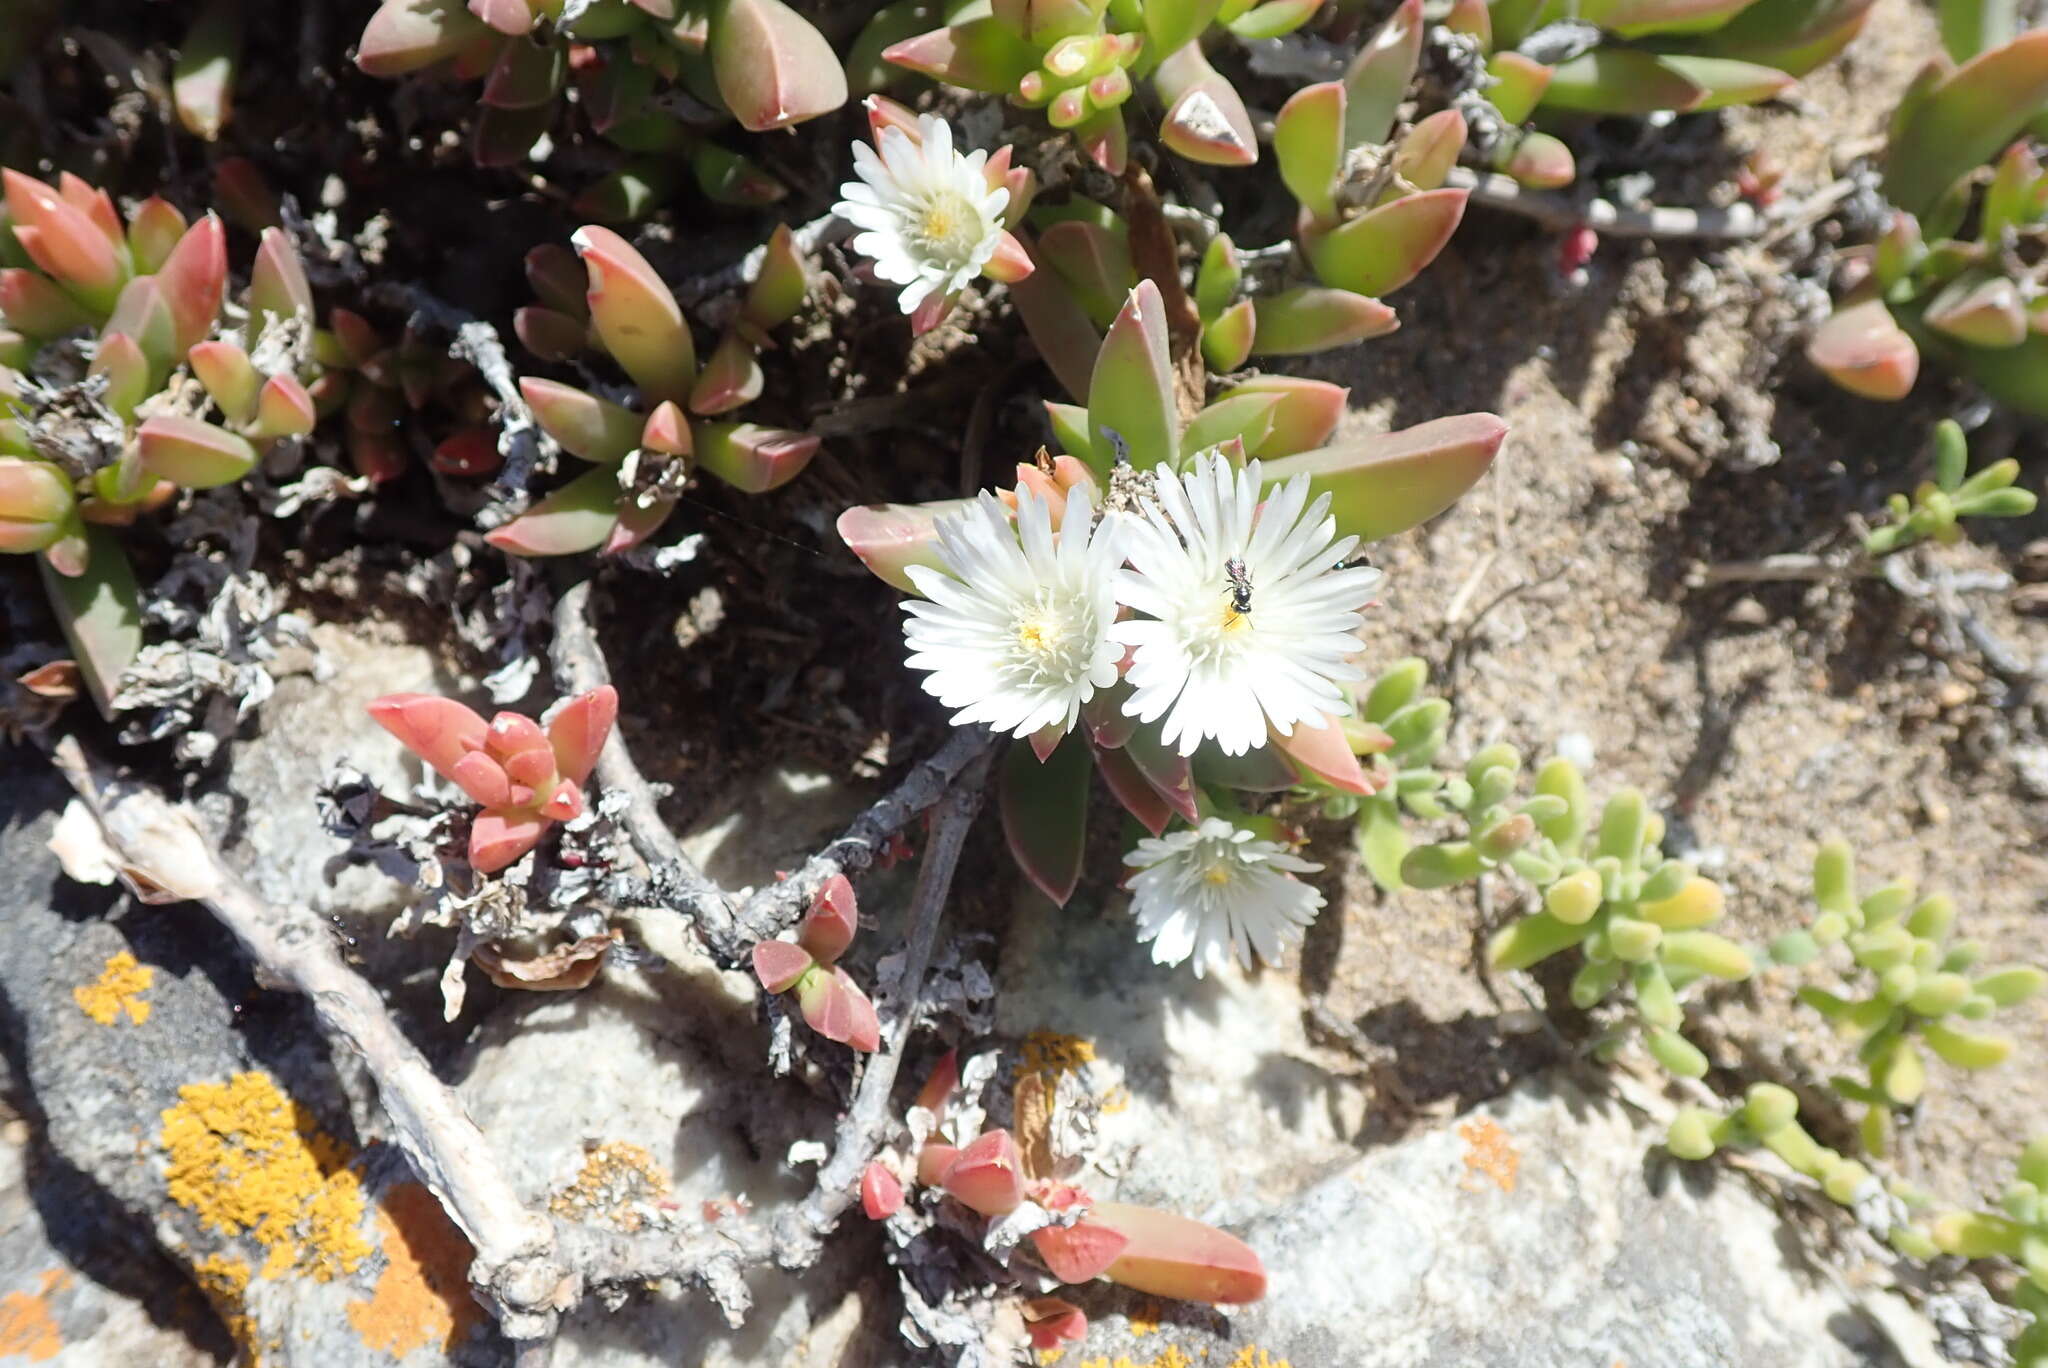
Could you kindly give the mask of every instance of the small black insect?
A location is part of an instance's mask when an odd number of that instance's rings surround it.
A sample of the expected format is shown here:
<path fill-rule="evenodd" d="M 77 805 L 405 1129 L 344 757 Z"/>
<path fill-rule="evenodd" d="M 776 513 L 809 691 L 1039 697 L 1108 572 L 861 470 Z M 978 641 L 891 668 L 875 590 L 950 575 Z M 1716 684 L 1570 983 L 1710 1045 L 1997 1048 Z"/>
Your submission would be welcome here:
<path fill-rule="evenodd" d="M 1231 605 L 1231 615 L 1225 622 L 1234 622 L 1239 616 L 1250 614 L 1252 607 L 1252 584 L 1247 570 L 1242 559 L 1233 557 L 1225 561 L 1224 569 Z"/>

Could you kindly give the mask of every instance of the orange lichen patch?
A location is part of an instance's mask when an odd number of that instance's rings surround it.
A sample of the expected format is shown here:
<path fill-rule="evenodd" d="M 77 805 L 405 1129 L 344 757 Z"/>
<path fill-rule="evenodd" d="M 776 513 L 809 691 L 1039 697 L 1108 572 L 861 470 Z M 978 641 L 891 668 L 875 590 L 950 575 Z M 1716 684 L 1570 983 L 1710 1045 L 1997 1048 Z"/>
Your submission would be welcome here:
<path fill-rule="evenodd" d="M 1506 1132 L 1491 1118 L 1482 1116 L 1460 1124 L 1457 1129 L 1467 1146 L 1463 1159 L 1467 1172 L 1460 1186 L 1468 1191 L 1479 1191 L 1483 1186 L 1481 1178 L 1491 1179 L 1504 1192 L 1513 1192 L 1521 1158 Z"/>
<path fill-rule="evenodd" d="M 642 1207 L 663 1202 L 671 1192 L 671 1178 L 644 1148 L 624 1142 L 586 1144 L 584 1162 L 575 1180 L 552 1197 L 549 1208 L 556 1214 L 582 1221 L 604 1220 L 627 1232 L 641 1230 L 645 1217 Z"/>
<path fill-rule="evenodd" d="M 124 1010 L 132 1023 L 140 1025 L 148 1020 L 152 1006 L 140 995 L 153 985 L 153 968 L 139 964 L 131 953 L 122 950 L 105 961 L 101 975 L 94 983 L 73 988 L 73 996 L 80 1008 L 93 1020 L 103 1026 L 115 1025 Z"/>
<path fill-rule="evenodd" d="M 474 1249 L 449 1219 L 430 1191 L 421 1184 L 409 1183 L 394 1187 L 383 1197 L 376 1216 L 386 1263 L 369 1299 L 350 1301 L 345 1310 L 352 1327 L 367 1346 L 402 1359 L 431 1341 L 445 1354 L 451 1353 L 483 1318 L 482 1308 L 471 1297 L 466 1280 Z"/>
<path fill-rule="evenodd" d="M 1023 1042 L 1021 1072 L 1044 1076 L 1047 1082 L 1056 1082 L 1060 1075 L 1078 1070 L 1097 1058 L 1092 1042 L 1082 1037 L 1042 1030 L 1031 1033 Z"/>
<path fill-rule="evenodd" d="M 70 1276 L 64 1269 L 51 1269 L 40 1275 L 36 1292 L 12 1291 L 0 1297 L 0 1359 L 19 1357 L 30 1363 L 43 1363 L 55 1358 L 64 1345 L 48 1299 L 70 1282 Z"/>
<path fill-rule="evenodd" d="M 224 1083 L 191 1084 L 180 1090 L 181 1103 L 164 1111 L 158 1142 L 168 1155 L 167 1185 L 170 1198 L 196 1215 L 207 1228 L 232 1237 L 247 1232 L 268 1251 L 261 1276 L 274 1278 L 298 1270 L 324 1282 L 359 1265 L 372 1251 L 361 1231 L 365 1205 L 357 1176 L 343 1167 L 349 1157 L 346 1147 L 319 1130 L 309 1111 L 282 1093 L 267 1073 L 245 1072 Z"/>

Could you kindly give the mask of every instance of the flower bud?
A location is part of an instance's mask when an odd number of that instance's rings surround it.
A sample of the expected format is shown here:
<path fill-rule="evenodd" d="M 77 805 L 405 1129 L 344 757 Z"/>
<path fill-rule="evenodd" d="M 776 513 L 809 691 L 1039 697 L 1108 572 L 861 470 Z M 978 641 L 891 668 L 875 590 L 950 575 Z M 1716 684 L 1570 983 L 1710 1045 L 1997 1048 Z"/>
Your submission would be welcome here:
<path fill-rule="evenodd" d="M 0 456 L 0 553 L 27 553 L 41 551 L 61 539 L 74 519 L 76 499 L 60 469 L 46 462 Z"/>

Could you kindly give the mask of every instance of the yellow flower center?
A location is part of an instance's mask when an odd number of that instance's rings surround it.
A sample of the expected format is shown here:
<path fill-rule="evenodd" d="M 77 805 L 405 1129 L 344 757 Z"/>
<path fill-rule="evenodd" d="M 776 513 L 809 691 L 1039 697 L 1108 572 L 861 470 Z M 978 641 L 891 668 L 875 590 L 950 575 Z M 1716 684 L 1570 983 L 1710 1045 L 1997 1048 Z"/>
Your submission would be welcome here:
<path fill-rule="evenodd" d="M 1221 887 L 1232 882 L 1232 871 L 1229 861 L 1217 860 L 1206 865 L 1202 873 L 1203 880 L 1212 886 Z"/>
<path fill-rule="evenodd" d="M 982 236 L 984 227 L 978 208 L 957 191 L 943 189 L 927 200 L 918 218 L 914 232 L 921 245 L 929 255 L 964 264 L 971 257 Z"/>

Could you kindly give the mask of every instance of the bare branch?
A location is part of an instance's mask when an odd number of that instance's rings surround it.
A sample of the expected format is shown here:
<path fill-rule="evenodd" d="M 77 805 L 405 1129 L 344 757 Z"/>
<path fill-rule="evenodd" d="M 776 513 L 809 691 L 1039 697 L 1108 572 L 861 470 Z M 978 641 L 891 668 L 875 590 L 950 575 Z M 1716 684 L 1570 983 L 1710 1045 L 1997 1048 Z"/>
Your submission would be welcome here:
<path fill-rule="evenodd" d="M 565 1258 L 581 1271 L 588 1290 L 630 1289 L 658 1279 L 671 1278 L 703 1288 L 720 1307 L 729 1325 L 738 1327 L 751 1306 L 751 1293 L 745 1281 L 746 1269 L 767 1262 L 772 1245 L 766 1227 L 755 1220 L 736 1218 L 680 1231 L 612 1232 L 588 1226 L 565 1224 L 557 1229 Z"/>
<path fill-rule="evenodd" d="M 1517 213 L 1556 231 L 1585 225 L 1609 236 L 1666 239 L 1695 239 L 1726 242 L 1747 240 L 1759 236 L 1780 216 L 1768 217 L 1743 202 L 1724 208 L 1693 209 L 1652 206 L 1642 209 L 1623 208 L 1603 199 L 1581 197 L 1563 192 L 1529 190 L 1507 176 L 1453 167 L 1446 178 L 1445 186 L 1469 190 L 1473 202 Z"/>
<path fill-rule="evenodd" d="M 722 940 L 733 940 L 731 897 L 699 869 L 661 817 L 656 794 L 635 763 L 619 728 L 614 727 L 597 760 L 596 775 L 602 787 L 625 794 L 628 803 L 622 818 L 635 847 L 648 864 L 657 895 L 669 911 L 678 903 L 691 914 L 708 940 L 716 927 Z M 569 588 L 557 602 L 552 660 L 557 686 L 566 694 L 579 694 L 612 682 L 590 614 L 591 581 L 585 580 Z"/>
<path fill-rule="evenodd" d="M 988 762 L 988 746 L 982 745 L 941 798 L 911 904 L 898 1001 L 893 1002 L 881 1049 L 869 1059 L 850 1107 L 838 1126 L 833 1153 L 819 1172 L 816 1188 L 802 1206 L 785 1214 L 776 1225 L 776 1258 L 787 1269 L 805 1268 L 816 1259 L 821 1240 L 853 1201 L 858 1179 L 892 1123 L 890 1100 L 907 1040 L 916 1019 L 939 924 L 967 834 L 980 807 Z"/>
<path fill-rule="evenodd" d="M 892 792 L 873 804 L 849 825 L 847 831 L 810 858 L 792 876 L 757 891 L 741 906 L 735 919 L 741 939 L 725 944 L 707 938 L 716 953 L 736 960 L 756 941 L 774 936 L 795 923 L 825 883 L 835 874 L 861 871 L 871 865 L 890 838 L 939 800 L 971 764 L 990 753 L 995 739 L 983 728 L 960 728 L 934 755 L 917 765 Z"/>
<path fill-rule="evenodd" d="M 302 992 L 311 1002 L 327 1032 L 359 1055 L 378 1085 L 379 1097 L 409 1162 L 477 1250 L 470 1274 L 473 1288 L 513 1340 L 543 1340 L 553 1335 L 560 1312 L 580 1297 L 579 1279 L 559 1260 L 552 1224 L 524 1207 L 507 1178 L 495 1167 L 485 1138 L 456 1097 L 393 1022 L 377 992 L 339 958 L 328 927 L 304 908 L 271 906 L 226 866 L 189 811 L 147 785 L 118 778 L 91 760 L 74 738 L 66 737 L 55 747 L 54 760 L 95 816 L 110 847 L 127 868 L 132 887 L 160 901 L 191 900 L 205 902 L 255 962 L 261 982 Z"/>

